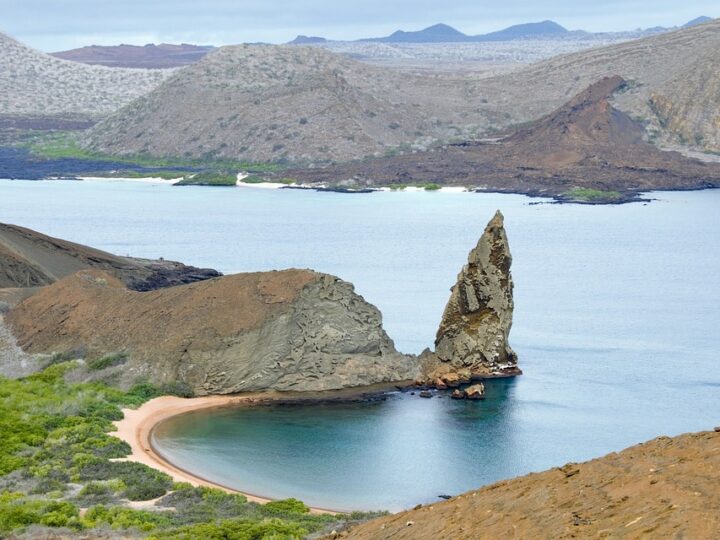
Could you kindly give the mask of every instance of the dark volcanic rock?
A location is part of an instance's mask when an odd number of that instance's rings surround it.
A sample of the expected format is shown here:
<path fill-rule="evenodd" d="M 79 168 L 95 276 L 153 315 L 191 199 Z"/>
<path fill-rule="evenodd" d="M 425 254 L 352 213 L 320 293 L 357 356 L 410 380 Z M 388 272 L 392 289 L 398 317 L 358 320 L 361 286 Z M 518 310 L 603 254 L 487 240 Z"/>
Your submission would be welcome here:
<path fill-rule="evenodd" d="M 142 259 L 118 256 L 89 247 L 44 235 L 16 225 L 0 224 L 0 288 L 20 288 L 47 285 L 83 269 L 97 268 L 108 272 L 125 283 L 129 288 L 140 291 L 145 291 L 203 280 L 220 276 L 218 271 L 210 269 L 201 269 L 171 261 Z"/>

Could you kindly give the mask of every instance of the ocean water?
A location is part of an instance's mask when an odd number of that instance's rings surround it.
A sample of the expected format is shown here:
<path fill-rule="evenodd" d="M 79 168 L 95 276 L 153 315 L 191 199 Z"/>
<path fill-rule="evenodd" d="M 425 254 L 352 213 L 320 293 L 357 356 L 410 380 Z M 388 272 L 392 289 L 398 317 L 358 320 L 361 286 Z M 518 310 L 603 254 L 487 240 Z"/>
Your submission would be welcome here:
<path fill-rule="evenodd" d="M 380 193 L 357 195 L 280 190 L 180 187 L 122 182 L 46 182 L 0 181 L 0 219 L 121 254 L 174 259 L 227 272 L 306 267 L 335 274 L 354 283 L 358 292 L 382 310 L 386 330 L 404 353 L 429 348 L 455 276 L 496 208 L 504 212 L 513 259 L 516 309 L 511 341 L 525 375 L 512 380 L 489 381 L 484 403 L 454 402 L 446 396 L 427 400 L 399 393 L 377 403 L 237 409 L 195 413 L 171 420 L 156 430 L 156 446 L 180 466 L 226 485 L 270 497 L 298 497 L 313 505 L 337 509 L 401 509 L 512 476 L 599 456 L 657 436 L 714 428 L 720 418 L 720 191 L 654 193 L 653 203 L 606 206 L 531 204 L 539 201 L 516 195 L 435 193 Z"/>

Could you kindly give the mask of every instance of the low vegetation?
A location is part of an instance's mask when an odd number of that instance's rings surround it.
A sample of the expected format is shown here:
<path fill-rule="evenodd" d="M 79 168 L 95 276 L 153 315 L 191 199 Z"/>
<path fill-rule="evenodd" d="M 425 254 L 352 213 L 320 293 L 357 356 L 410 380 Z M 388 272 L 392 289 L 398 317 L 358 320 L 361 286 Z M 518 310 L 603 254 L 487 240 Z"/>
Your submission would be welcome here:
<path fill-rule="evenodd" d="M 115 162 L 158 170 L 146 171 L 164 177 L 175 178 L 179 176 L 170 176 L 180 172 L 184 174 L 198 170 L 210 170 L 214 171 L 229 170 L 244 170 L 250 172 L 271 172 L 283 169 L 280 165 L 267 163 L 254 163 L 222 159 L 196 159 L 176 157 L 158 157 L 146 155 L 118 156 L 93 151 L 83 148 L 79 143 L 77 133 L 64 131 L 34 134 L 23 139 L 19 144 L 29 149 L 32 154 L 38 157 L 50 159 L 61 159 L 66 158 L 84 160 Z M 135 172 L 130 174 L 142 174 L 146 176 L 147 172 Z M 118 172 L 128 173 L 128 170 Z"/>
<path fill-rule="evenodd" d="M 617 191 L 607 191 L 588 188 L 575 187 L 562 194 L 562 200 L 577 202 L 612 202 L 622 199 L 622 194 Z"/>
<path fill-rule="evenodd" d="M 68 383 L 65 376 L 76 367 L 76 362 L 59 359 L 42 372 L 17 381 L 0 377 L 0 527 L 0 537 L 28 529 L 73 531 L 116 530 L 157 539 L 226 539 L 301 538 L 309 534 L 340 529 L 349 523 L 374 517 L 379 514 L 323 515 L 310 514 L 307 505 L 292 498 L 263 505 L 248 502 L 244 496 L 215 489 L 174 483 L 168 475 L 141 464 L 120 460 L 131 452 L 126 443 L 112 436 L 113 422 L 122 418 L 121 407 L 136 407 L 154 396 L 183 390 L 179 388 L 160 389 L 144 382 L 125 392 L 101 383 Z M 160 498 L 145 510 L 129 508 L 125 501 L 148 501 Z M 98 359 L 95 367 L 114 364 L 123 356 L 119 354 Z"/>
<path fill-rule="evenodd" d="M 235 173 L 212 171 L 206 171 L 185 176 L 179 181 L 173 184 L 177 186 L 199 185 L 208 186 L 235 186 L 237 182 L 237 177 Z"/>

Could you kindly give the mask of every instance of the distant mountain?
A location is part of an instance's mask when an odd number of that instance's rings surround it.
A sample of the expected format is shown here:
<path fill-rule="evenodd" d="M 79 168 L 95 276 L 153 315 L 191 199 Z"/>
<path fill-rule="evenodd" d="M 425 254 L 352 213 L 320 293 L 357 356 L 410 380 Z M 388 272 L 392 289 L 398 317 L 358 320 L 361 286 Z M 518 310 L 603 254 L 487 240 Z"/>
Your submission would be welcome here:
<path fill-rule="evenodd" d="M 386 37 L 362 39 L 358 41 L 367 41 L 387 43 L 441 43 L 495 41 L 507 41 L 519 39 L 559 36 L 570 32 L 557 23 L 547 20 L 542 22 L 514 25 L 502 30 L 482 35 L 470 36 L 446 24 L 437 24 L 418 31 L 405 31 L 399 30 Z"/>
<path fill-rule="evenodd" d="M 386 37 L 364 39 L 360 41 L 370 41 L 390 43 L 432 43 L 463 42 L 472 40 L 465 34 L 446 24 L 437 24 L 418 31 L 405 31 L 399 30 Z"/>
<path fill-rule="evenodd" d="M 188 65 L 197 61 L 216 48 L 212 46 L 200 46 L 188 44 L 163 44 L 158 45 L 152 44 L 141 46 L 123 44 L 115 46 L 99 46 L 95 45 L 53 53 L 52 56 L 81 63 L 114 67 L 149 68 L 170 68 Z"/>
<path fill-rule="evenodd" d="M 99 117 L 112 112 L 156 87 L 171 74 L 166 70 L 137 70 L 121 68 L 112 69 L 102 66 L 90 66 L 57 58 L 31 48 L 5 35 L 0 32 L 0 115 L 43 117 L 58 116 L 69 117 Z"/>
<path fill-rule="evenodd" d="M 329 40 L 323 37 L 313 36 L 299 35 L 287 44 L 302 45 L 325 43 Z"/>
<path fill-rule="evenodd" d="M 482 35 L 474 36 L 470 39 L 473 41 L 509 41 L 518 39 L 535 38 L 541 37 L 543 38 L 561 36 L 570 32 L 567 29 L 553 21 L 546 20 L 541 22 L 515 25 L 509 27 L 503 30 Z"/>
<path fill-rule="evenodd" d="M 711 17 L 704 16 L 700 16 L 690 21 L 683 25 L 683 28 L 687 28 L 690 27 L 709 22 L 713 20 Z"/>

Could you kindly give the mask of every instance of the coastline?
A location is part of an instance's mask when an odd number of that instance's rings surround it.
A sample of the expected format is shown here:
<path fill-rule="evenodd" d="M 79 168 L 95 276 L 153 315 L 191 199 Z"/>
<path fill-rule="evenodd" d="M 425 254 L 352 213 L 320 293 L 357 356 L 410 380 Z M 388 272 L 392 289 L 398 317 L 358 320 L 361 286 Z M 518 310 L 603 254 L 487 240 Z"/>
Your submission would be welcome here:
<path fill-rule="evenodd" d="M 136 409 L 123 409 L 123 419 L 113 422 L 116 429 L 113 435 L 127 443 L 132 451 L 124 460 L 141 463 L 167 474 L 176 482 L 187 482 L 194 486 L 202 486 L 220 489 L 226 492 L 242 494 L 249 501 L 264 504 L 272 501 L 273 499 L 256 494 L 235 489 L 209 480 L 175 465 L 162 455 L 152 444 L 152 435 L 156 426 L 170 418 L 190 412 L 207 409 L 242 406 L 254 406 L 262 404 L 284 404 L 306 402 L 324 402 L 380 399 L 388 392 L 410 384 L 410 381 L 402 381 L 396 384 L 384 384 L 366 387 L 323 392 L 293 393 L 261 392 L 238 395 L 220 395 L 191 398 L 183 398 L 172 396 L 162 396 L 148 401 Z M 336 514 L 345 512 L 326 508 L 311 507 L 310 512 L 316 514 Z"/>

